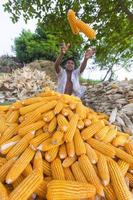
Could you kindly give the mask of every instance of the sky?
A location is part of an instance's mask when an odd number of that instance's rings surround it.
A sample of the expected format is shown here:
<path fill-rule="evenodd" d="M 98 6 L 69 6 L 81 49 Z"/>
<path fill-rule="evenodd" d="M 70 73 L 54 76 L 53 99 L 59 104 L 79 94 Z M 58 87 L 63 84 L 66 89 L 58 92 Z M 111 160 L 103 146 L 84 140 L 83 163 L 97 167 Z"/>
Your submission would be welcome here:
<path fill-rule="evenodd" d="M 12 49 L 11 47 L 13 46 L 15 37 L 18 37 L 20 33 L 21 33 L 23 29 L 29 30 L 32 32 L 34 32 L 36 28 L 36 25 L 37 21 L 32 19 L 27 22 L 27 25 L 22 18 L 15 24 L 13 24 L 10 18 L 10 15 L 6 12 L 4 12 L 4 8 L 3 8 L 2 4 L 6 2 L 5 0 L 0 0 L 0 30 L 1 28 L 0 35 L 0 56 L 3 55 L 13 55 Z M 91 60 L 89 60 L 86 69 L 83 74 L 83 78 L 89 79 L 93 79 L 95 80 L 100 79 L 104 76 L 106 72 L 105 71 L 101 71 L 89 69 L 91 68 L 89 67 L 93 65 Z M 130 72 L 128 72 L 123 69 L 120 70 L 116 72 L 116 76 L 118 77 L 118 80 L 123 80 L 126 78 L 130 79 L 133 78 L 133 70 Z"/>

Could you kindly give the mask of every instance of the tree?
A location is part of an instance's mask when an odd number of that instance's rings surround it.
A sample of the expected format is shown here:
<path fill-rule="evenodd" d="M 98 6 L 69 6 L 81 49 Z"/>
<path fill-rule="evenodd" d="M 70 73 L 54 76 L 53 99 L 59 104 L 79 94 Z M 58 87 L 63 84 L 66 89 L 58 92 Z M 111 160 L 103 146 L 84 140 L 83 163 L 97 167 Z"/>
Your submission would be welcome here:
<path fill-rule="evenodd" d="M 52 33 L 57 33 L 60 38 L 78 45 L 86 48 L 91 45 L 95 45 L 97 49 L 96 61 L 99 65 L 101 69 L 108 69 L 112 65 L 116 66 L 121 63 L 122 67 L 128 68 L 131 67 L 131 62 L 127 62 L 132 58 L 133 52 L 133 19 L 132 4 L 132 0 L 107 0 L 109 1 L 101 0 L 90 0 L 92 1 L 84 0 L 69 0 L 65 1 L 59 0 L 54 1 L 42 0 L 43 1 L 35 0 L 24 0 L 20 1 L 8 0 L 4 6 L 6 11 L 12 14 L 12 18 L 13 22 L 17 22 L 22 14 L 26 21 L 33 17 L 37 18 L 39 22 L 43 23 L 44 27 L 48 27 L 46 29 Z M 77 36 L 73 36 L 70 29 L 66 16 L 67 12 L 71 8 L 76 11 L 77 16 L 85 22 L 88 23 L 93 24 L 94 29 L 96 29 L 98 33 L 97 36 L 97 40 L 93 41 L 88 41 L 84 42 Z"/>

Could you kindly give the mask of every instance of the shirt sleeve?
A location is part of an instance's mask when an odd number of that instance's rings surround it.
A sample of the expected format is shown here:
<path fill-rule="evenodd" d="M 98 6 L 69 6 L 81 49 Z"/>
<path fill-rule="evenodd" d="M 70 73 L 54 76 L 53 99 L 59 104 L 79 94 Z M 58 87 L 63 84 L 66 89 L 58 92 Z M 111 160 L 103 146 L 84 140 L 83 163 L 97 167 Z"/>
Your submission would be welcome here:
<path fill-rule="evenodd" d="M 58 77 L 62 76 L 63 72 L 63 70 L 61 66 L 60 67 L 60 72 L 58 73 L 56 72 L 57 77 Z"/>

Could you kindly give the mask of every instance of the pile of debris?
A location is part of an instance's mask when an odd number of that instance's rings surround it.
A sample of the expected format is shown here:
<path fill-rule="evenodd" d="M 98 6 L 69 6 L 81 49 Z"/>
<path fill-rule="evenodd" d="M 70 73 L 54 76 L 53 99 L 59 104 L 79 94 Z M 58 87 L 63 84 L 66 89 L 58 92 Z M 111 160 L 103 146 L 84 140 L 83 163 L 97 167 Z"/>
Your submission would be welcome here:
<path fill-rule="evenodd" d="M 48 87 L 52 89 L 55 89 L 56 84 L 52 81 L 50 77 L 46 75 L 45 71 L 41 71 L 37 69 L 33 69 L 29 67 L 26 66 L 21 69 L 18 69 L 14 71 L 14 72 L 10 74 L 6 74 L 0 77 L 0 102 L 2 103 L 5 101 L 15 101 L 18 99 L 23 99 L 34 95 L 38 92 L 43 90 L 43 88 Z"/>
<path fill-rule="evenodd" d="M 87 86 L 87 89 L 85 94 L 82 100 L 86 106 L 88 106 L 92 107 L 95 111 L 99 112 L 103 112 L 109 115 L 110 117 L 110 123 L 114 123 L 118 126 L 120 130 L 126 132 L 130 134 L 133 134 L 133 80 L 127 81 L 129 80 L 123 80 L 125 81 L 117 82 L 110 82 L 112 83 L 106 82 L 100 83 L 96 85 L 91 85 Z"/>

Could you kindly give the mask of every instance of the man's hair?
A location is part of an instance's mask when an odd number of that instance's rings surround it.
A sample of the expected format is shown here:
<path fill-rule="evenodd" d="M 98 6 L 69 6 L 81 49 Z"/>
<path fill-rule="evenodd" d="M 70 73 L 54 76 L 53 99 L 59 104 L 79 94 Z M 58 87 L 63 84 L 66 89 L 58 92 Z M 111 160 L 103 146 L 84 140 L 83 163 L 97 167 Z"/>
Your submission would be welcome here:
<path fill-rule="evenodd" d="M 75 57 L 69 57 L 63 60 L 61 65 L 62 65 L 63 68 L 65 68 L 65 66 L 68 60 L 72 60 L 74 62 L 75 66 L 74 68 L 77 68 L 77 64 L 74 58 Z"/>

